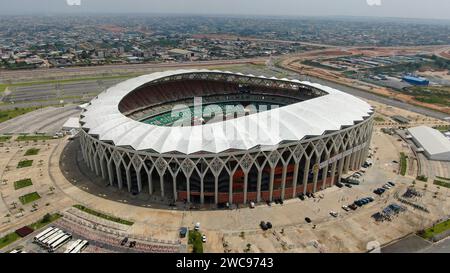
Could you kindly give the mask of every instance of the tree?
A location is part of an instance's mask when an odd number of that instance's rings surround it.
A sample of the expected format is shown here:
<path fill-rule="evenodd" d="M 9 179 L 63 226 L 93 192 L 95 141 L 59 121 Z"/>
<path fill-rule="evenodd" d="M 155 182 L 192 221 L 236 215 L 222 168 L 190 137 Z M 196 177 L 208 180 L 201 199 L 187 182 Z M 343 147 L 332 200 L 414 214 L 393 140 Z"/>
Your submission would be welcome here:
<path fill-rule="evenodd" d="M 51 218 L 51 215 L 48 213 L 44 215 L 42 219 L 42 222 L 45 223 L 50 222 Z"/>

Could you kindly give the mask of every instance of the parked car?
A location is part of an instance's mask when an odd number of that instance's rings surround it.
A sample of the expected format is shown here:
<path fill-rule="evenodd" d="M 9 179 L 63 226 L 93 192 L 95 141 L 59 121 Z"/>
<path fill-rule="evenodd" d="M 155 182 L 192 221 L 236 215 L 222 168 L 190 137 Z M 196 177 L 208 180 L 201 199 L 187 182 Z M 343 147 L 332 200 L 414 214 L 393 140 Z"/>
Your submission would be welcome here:
<path fill-rule="evenodd" d="M 346 211 L 350 211 L 350 209 L 347 205 L 343 205 L 342 208 L 343 209 Z"/>
<path fill-rule="evenodd" d="M 271 222 L 267 222 L 266 225 L 269 230 L 270 228 L 271 230 L 272 226 Z"/>
<path fill-rule="evenodd" d="M 197 222 L 194 227 L 194 230 L 198 231 L 200 228 L 200 224 L 201 223 Z"/>
<path fill-rule="evenodd" d="M 128 241 L 128 237 L 126 237 L 121 241 L 121 245 L 124 246 Z"/>
<path fill-rule="evenodd" d="M 309 217 L 305 217 L 305 221 L 308 223 L 311 223 L 312 222 L 310 218 Z"/>
<path fill-rule="evenodd" d="M 370 201 L 368 202 L 373 202 L 374 200 L 374 198 L 372 197 L 368 197 L 366 198 Z"/>
<path fill-rule="evenodd" d="M 297 197 L 299 197 L 299 199 L 303 201 L 304 199 L 305 201 L 305 198 L 303 194 L 301 194 Z"/>
<path fill-rule="evenodd" d="M 266 200 L 267 205 L 270 206 L 272 205 L 272 202 L 268 200 L 267 202 Z"/>
<path fill-rule="evenodd" d="M 254 202 L 250 202 L 250 208 L 255 208 L 255 203 Z"/>
<path fill-rule="evenodd" d="M 350 184 L 345 184 L 346 187 L 351 188 L 352 188 L 352 185 Z"/>
<path fill-rule="evenodd" d="M 338 182 L 335 184 L 338 188 L 342 188 L 344 185 L 342 183 Z"/>
<path fill-rule="evenodd" d="M 336 217 L 338 216 L 338 213 L 333 211 L 331 211 L 329 212 L 331 216 Z"/>
<path fill-rule="evenodd" d="M 264 229 L 264 231 L 268 229 L 267 224 L 263 221 L 260 222 L 260 227 L 261 227 L 263 231 Z"/>
<path fill-rule="evenodd" d="M 207 240 L 206 235 L 203 234 L 202 237 L 202 242 L 205 243 L 206 243 L 206 238 Z"/>
<path fill-rule="evenodd" d="M 395 186 L 395 183 L 390 181 L 388 182 L 387 183 L 393 187 Z"/>
<path fill-rule="evenodd" d="M 129 248 L 132 248 L 136 246 L 136 241 L 131 241 L 129 244 Z"/>
<path fill-rule="evenodd" d="M 359 207 L 355 204 L 350 204 L 348 207 L 353 210 L 355 210 Z"/>

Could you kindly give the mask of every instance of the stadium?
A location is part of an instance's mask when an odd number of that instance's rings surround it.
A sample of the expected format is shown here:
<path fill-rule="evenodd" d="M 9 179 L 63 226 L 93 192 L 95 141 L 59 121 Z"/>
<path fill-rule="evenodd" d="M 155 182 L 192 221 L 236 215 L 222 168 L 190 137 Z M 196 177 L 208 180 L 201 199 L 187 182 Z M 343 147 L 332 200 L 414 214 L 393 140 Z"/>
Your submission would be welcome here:
<path fill-rule="evenodd" d="M 101 93 L 88 104 L 80 116 L 80 141 L 83 157 L 88 167 L 110 185 L 134 194 L 147 194 L 160 197 L 169 202 L 186 202 L 218 205 L 268 201 L 294 198 L 302 193 L 315 192 L 334 185 L 342 175 L 353 169 L 358 169 L 366 159 L 372 134 L 374 109 L 367 103 L 353 96 L 323 85 L 295 80 L 271 78 L 217 70 L 177 70 L 154 73 L 127 80 L 112 87 Z"/>

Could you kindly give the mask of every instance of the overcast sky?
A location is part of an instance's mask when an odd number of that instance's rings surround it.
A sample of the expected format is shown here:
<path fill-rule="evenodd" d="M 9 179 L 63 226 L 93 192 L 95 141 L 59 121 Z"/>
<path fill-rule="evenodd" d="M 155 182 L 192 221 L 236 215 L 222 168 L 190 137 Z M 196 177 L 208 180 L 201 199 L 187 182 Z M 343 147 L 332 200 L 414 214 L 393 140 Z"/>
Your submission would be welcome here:
<path fill-rule="evenodd" d="M 450 19 L 450 0 L 0 0 L 0 14 L 26 14 L 33 13 L 37 14 L 68 13 L 83 13 L 87 12 L 96 13 L 174 13 L 199 14 L 259 15 L 322 16 L 365 16 L 438 19 Z M 76 3 L 81 1 L 81 5 L 68 5 L 68 2 Z"/>

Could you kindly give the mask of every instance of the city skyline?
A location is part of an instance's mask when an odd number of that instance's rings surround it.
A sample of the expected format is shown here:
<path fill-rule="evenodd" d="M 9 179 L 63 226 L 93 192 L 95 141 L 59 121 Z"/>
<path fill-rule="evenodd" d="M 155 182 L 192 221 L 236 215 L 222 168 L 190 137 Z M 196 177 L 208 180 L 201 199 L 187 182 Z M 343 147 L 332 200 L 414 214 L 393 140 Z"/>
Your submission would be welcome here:
<path fill-rule="evenodd" d="M 422 1 L 415 1 L 399 0 L 395 1 L 387 0 L 348 0 L 338 1 L 320 0 L 316 1 L 302 0 L 283 0 L 279 1 L 263 0 L 258 1 L 252 0 L 209 1 L 203 0 L 192 0 L 188 1 L 178 0 L 171 0 L 167 1 L 153 0 L 148 1 L 138 0 L 123 1 L 119 0 L 41 0 L 37 1 L 27 0 L 0 0 L 1 8 L 0 15 L 45 14 L 69 13 L 74 14 L 111 13 L 177 14 L 213 15 L 262 16 L 293 16 L 297 17 L 312 16 L 352 16 L 406 18 L 450 20 L 450 15 L 446 11 L 450 9 L 450 2 L 442 0 L 429 0 L 425 6 Z M 240 10 L 232 8 L 239 4 Z"/>

